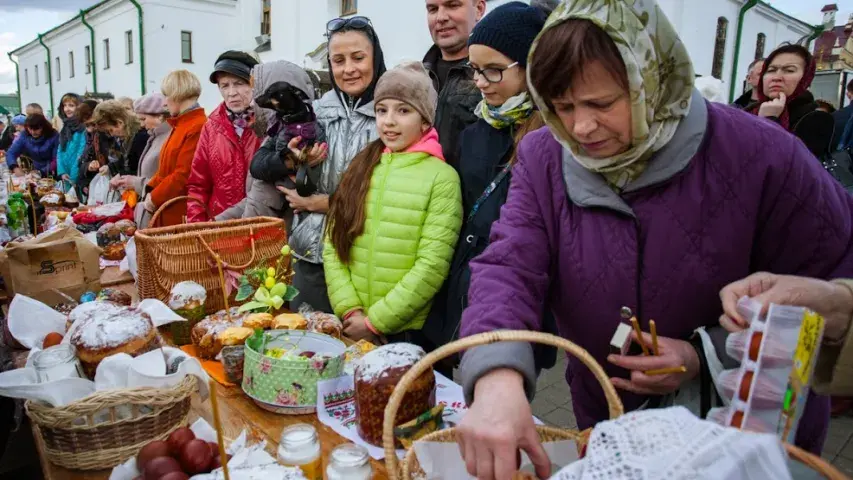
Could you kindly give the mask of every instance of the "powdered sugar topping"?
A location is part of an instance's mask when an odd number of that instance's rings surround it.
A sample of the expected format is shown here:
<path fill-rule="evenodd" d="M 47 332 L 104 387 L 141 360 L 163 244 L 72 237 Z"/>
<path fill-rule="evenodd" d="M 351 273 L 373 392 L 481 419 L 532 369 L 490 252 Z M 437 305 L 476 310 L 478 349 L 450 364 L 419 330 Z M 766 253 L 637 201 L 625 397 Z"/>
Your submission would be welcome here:
<path fill-rule="evenodd" d="M 71 342 L 76 346 L 98 349 L 103 348 L 116 347 L 136 338 L 145 337 L 154 328 L 150 317 L 145 313 L 131 307 L 118 307 L 118 309 L 110 309 L 96 310 L 77 327 Z"/>
<path fill-rule="evenodd" d="M 402 368 L 411 367 L 425 356 L 425 351 L 420 347 L 416 345 L 407 343 L 395 343 L 380 347 L 366 354 L 358 361 L 358 365 L 356 369 L 356 379 L 371 382 L 376 380 L 389 370 L 397 368 Z"/>
<path fill-rule="evenodd" d="M 206 301 L 206 289 L 201 285 L 195 282 L 189 281 L 184 281 L 179 283 L 172 288 L 169 302 L 169 306 L 172 310 L 185 308 L 187 304 L 193 301 L 203 303 Z"/>
<path fill-rule="evenodd" d="M 59 195 L 55 193 L 51 193 L 46 195 L 41 198 L 41 203 L 46 204 L 57 204 L 61 203 L 61 200 Z"/>

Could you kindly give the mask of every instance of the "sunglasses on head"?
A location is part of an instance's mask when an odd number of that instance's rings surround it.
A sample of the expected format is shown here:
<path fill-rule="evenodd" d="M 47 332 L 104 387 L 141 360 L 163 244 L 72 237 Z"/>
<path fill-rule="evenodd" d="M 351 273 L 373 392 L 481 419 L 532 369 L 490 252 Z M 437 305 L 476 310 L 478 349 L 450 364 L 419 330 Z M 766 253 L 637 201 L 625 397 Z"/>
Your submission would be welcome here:
<path fill-rule="evenodd" d="M 337 18 L 329 21 L 326 26 L 326 37 L 345 28 L 349 28 L 359 30 L 363 30 L 373 26 L 369 18 L 362 16 L 353 16 L 355 17 L 341 18 Z"/>

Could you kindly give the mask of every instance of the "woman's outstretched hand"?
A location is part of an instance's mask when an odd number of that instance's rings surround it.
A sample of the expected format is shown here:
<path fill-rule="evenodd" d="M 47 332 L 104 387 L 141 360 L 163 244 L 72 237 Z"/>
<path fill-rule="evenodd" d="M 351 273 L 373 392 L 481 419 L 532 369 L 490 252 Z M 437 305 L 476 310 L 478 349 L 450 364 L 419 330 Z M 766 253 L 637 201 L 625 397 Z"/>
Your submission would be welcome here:
<path fill-rule="evenodd" d="M 295 157 L 308 163 L 309 166 L 314 167 L 325 161 L 328 154 L 328 144 L 324 143 L 320 144 L 314 144 L 311 148 L 304 151 L 298 147 L 299 143 L 302 141 L 302 137 L 295 137 L 288 142 L 288 147 Z"/>
<path fill-rule="evenodd" d="M 692 379 L 697 376 L 701 367 L 698 354 L 692 345 L 686 341 L 663 337 L 658 337 L 658 355 L 640 356 L 632 356 L 612 355 L 608 356 L 608 362 L 631 371 L 631 379 L 611 378 L 611 381 L 616 388 L 644 395 L 660 395 L 672 393 L 680 388 L 683 383 Z M 650 375 L 646 373 L 663 369 L 676 369 L 682 366 L 686 367 L 686 372 L 682 373 L 656 374 Z M 652 336 L 644 332 L 642 339 L 651 352 L 652 346 Z M 632 332 L 632 341 L 637 342 L 636 332 Z"/>
<path fill-rule="evenodd" d="M 525 393 L 521 374 L 511 369 L 501 369 L 490 372 L 479 379 L 475 387 L 475 399 L 456 431 L 456 439 L 469 474 L 480 480 L 510 480 L 519 467 L 517 463 L 517 452 L 524 449 L 536 468 L 536 472 L 539 478 L 547 478 L 551 475 L 550 469 L 551 463 L 540 442 L 534 424 L 530 405 Z"/>
<path fill-rule="evenodd" d="M 841 340 L 850 326 L 853 315 L 853 292 L 846 286 L 818 279 L 758 272 L 725 287 L 719 292 L 724 312 L 720 319 L 720 324 L 730 332 L 735 332 L 749 328 L 748 319 L 743 318 L 737 308 L 737 303 L 740 298 L 746 296 L 762 304 L 765 311 L 771 303 L 786 305 L 794 305 L 808 308 L 823 316 L 826 322 L 825 337 L 830 340 Z"/>

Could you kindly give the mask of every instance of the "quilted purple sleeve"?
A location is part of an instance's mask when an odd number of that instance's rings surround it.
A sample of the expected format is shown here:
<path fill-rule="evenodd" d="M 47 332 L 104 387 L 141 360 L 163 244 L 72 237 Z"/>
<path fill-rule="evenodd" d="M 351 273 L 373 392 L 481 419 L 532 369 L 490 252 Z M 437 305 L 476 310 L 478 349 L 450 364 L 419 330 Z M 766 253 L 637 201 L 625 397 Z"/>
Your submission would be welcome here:
<path fill-rule="evenodd" d="M 763 154 L 775 157 L 765 176 L 760 207 L 758 232 L 754 256 L 755 270 L 828 279 L 853 277 L 853 199 L 823 167 L 803 144 L 790 134 L 785 136 Z"/>
<path fill-rule="evenodd" d="M 513 169 L 510 189 L 499 220 L 492 227 L 490 245 L 483 254 L 471 262 L 472 277 L 469 292 L 469 304 L 462 317 L 461 335 L 466 336 L 499 329 L 541 330 L 542 305 L 548 289 L 551 258 L 551 249 L 546 221 L 554 216 L 545 211 L 551 209 L 551 189 L 542 170 L 545 162 L 538 147 L 541 143 L 542 135 L 530 135 L 519 146 L 518 163 Z"/>

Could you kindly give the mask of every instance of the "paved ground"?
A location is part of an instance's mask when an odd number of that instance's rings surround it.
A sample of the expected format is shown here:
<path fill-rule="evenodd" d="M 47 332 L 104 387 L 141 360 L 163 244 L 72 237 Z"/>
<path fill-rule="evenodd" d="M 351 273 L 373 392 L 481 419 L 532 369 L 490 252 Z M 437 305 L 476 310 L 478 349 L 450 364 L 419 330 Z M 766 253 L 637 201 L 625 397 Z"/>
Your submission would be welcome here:
<path fill-rule="evenodd" d="M 538 380 L 537 394 L 532 406 L 534 415 L 552 425 L 567 428 L 576 428 L 576 423 L 571 404 L 570 394 L 564 378 L 565 366 L 565 357 L 561 357 L 556 366 L 552 369 L 542 372 Z M 847 416 L 831 420 L 830 429 L 823 453 L 823 457 L 834 464 L 837 468 L 853 479 L 853 417 Z"/>

